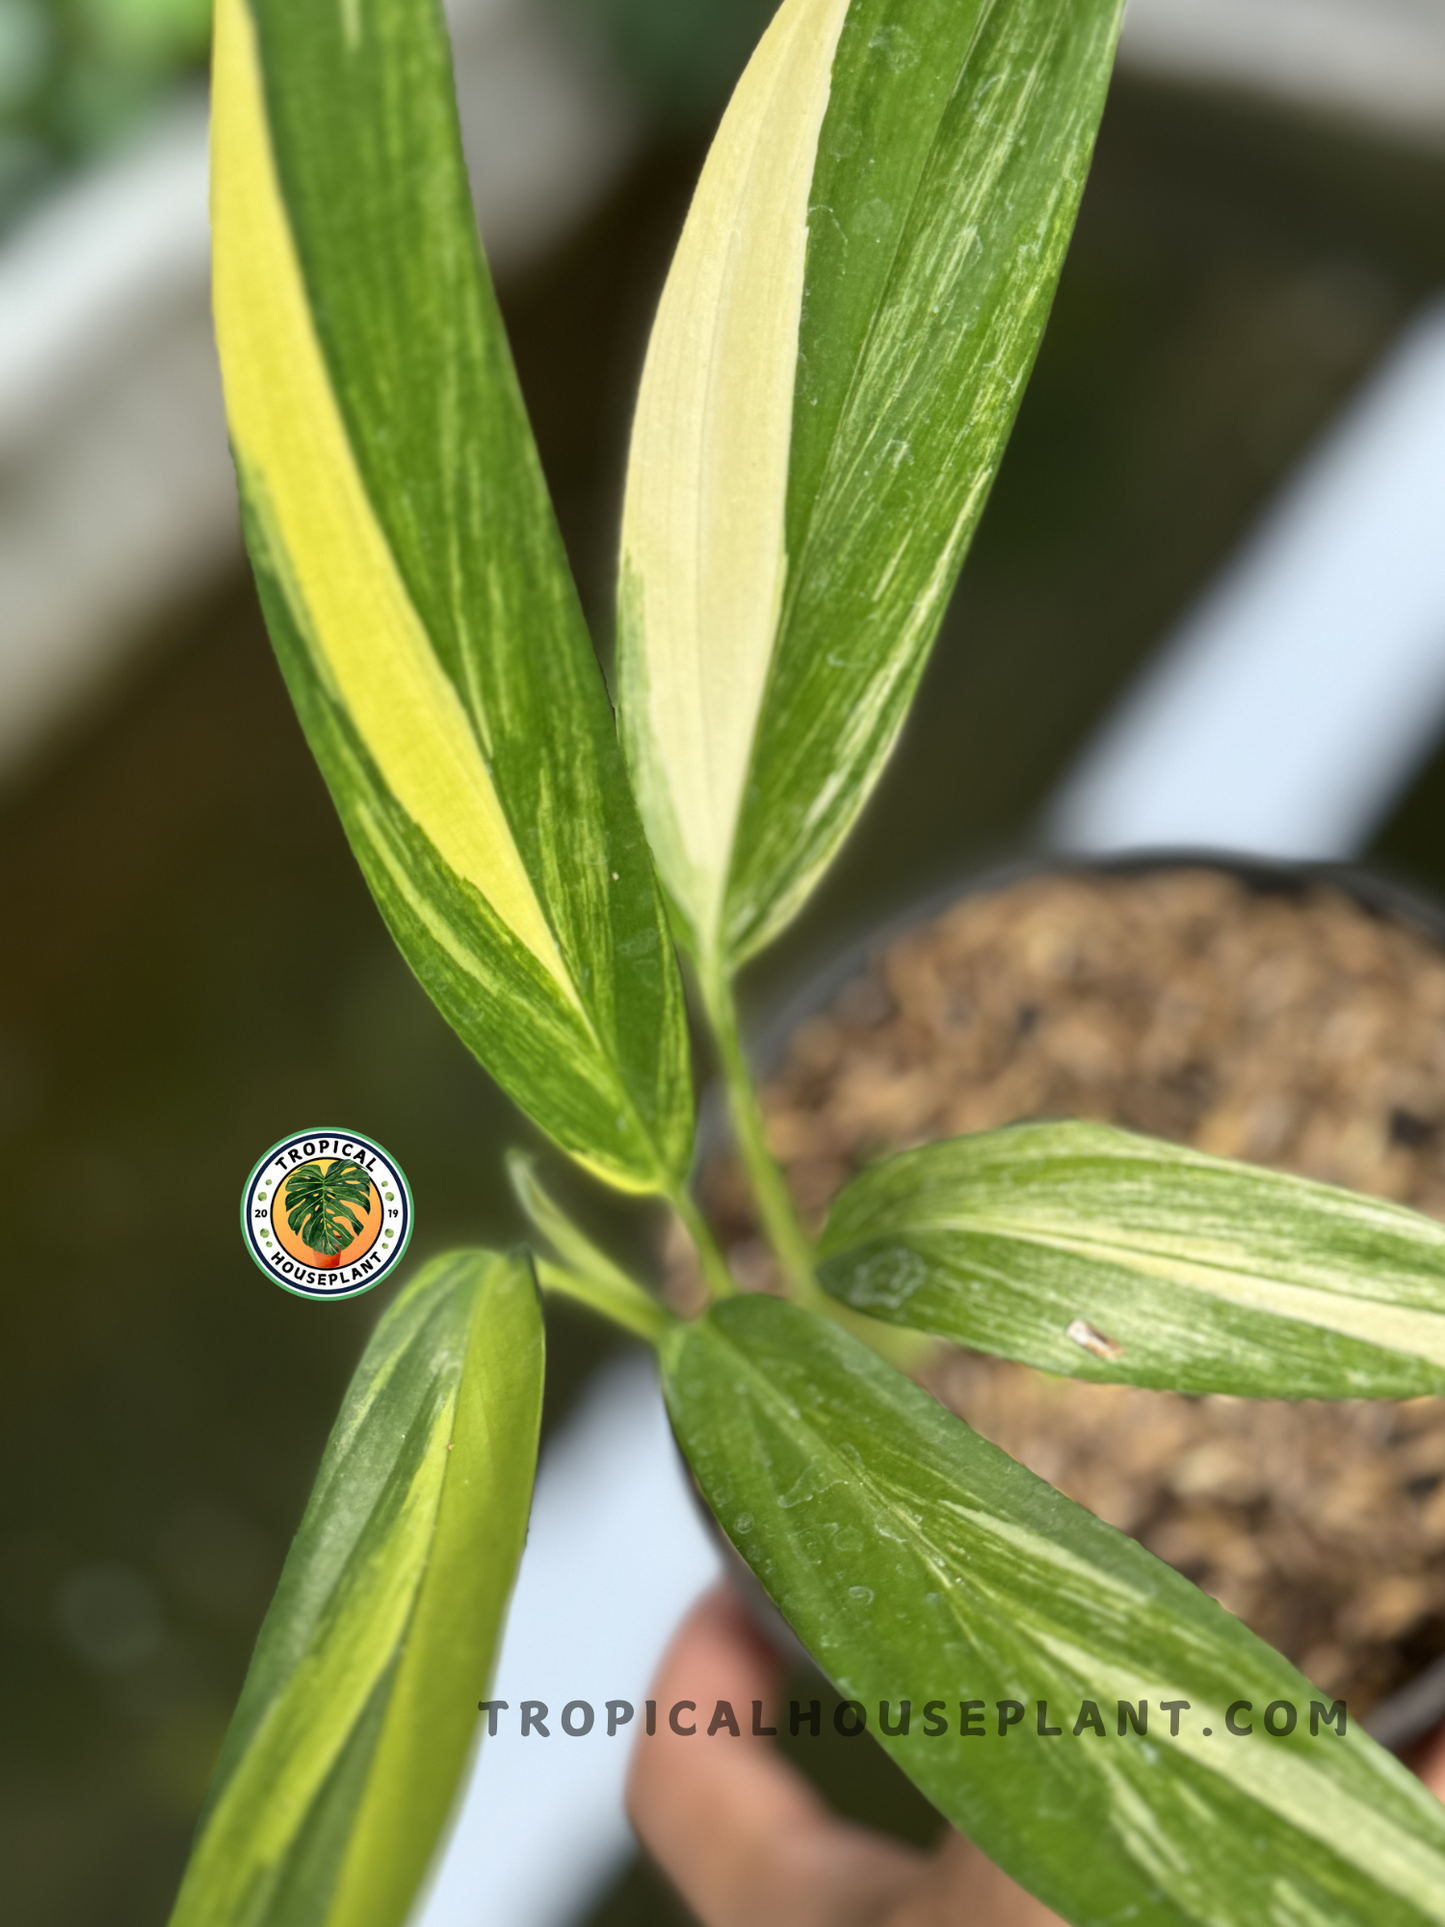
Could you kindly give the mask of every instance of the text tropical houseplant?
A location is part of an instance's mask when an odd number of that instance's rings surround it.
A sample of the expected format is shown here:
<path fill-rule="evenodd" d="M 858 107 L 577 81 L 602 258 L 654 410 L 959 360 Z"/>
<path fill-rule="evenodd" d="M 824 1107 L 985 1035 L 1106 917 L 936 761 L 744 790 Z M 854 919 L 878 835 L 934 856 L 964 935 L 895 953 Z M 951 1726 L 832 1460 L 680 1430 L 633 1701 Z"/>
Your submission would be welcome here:
<path fill-rule="evenodd" d="M 423 1881 L 468 1757 L 526 1528 L 544 1363 L 536 1282 L 589 1303 L 654 1344 L 677 1438 L 724 1529 L 842 1694 L 943 1701 L 951 1737 L 882 1740 L 942 1814 L 1073 1922 L 1445 1922 L 1445 1810 L 1355 1726 L 1312 1718 L 1275 1737 L 1225 1738 L 1232 1703 L 1309 1705 L 1308 1682 L 1192 1585 L 973 1434 L 886 1361 L 898 1325 L 1085 1378 L 1273 1396 L 1394 1397 L 1445 1389 L 1445 1229 L 1400 1209 L 1084 1124 L 1030 1127 L 923 1148 L 866 1172 L 842 1195 L 814 1252 L 769 1156 L 734 1017 L 733 977 L 796 913 L 836 852 L 889 756 L 988 490 L 1038 344 L 1077 208 L 1112 60 L 1122 0 L 785 0 L 739 87 L 706 166 L 659 311 L 637 408 L 620 556 L 618 733 L 558 537 L 474 228 L 437 0 L 219 0 L 213 89 L 216 316 L 249 547 L 284 675 L 367 879 L 408 962 L 475 1055 L 557 1144 L 609 1186 L 670 1199 L 696 1241 L 712 1304 L 682 1322 L 586 1242 L 519 1164 L 516 1181 L 548 1254 L 460 1252 L 427 1266 L 382 1318 L 337 1423 L 226 1741 L 174 1922 L 400 1923 Z M 687 1189 L 694 1134 L 687 1020 L 674 940 L 687 958 L 727 1076 L 737 1133 L 792 1300 L 739 1295 Z M 1112 1736 L 965 1741 L 952 1714 L 961 1700 L 1108 1706 Z M 1113 1702 L 1188 1702 L 1179 1730 L 1112 1737 Z"/>

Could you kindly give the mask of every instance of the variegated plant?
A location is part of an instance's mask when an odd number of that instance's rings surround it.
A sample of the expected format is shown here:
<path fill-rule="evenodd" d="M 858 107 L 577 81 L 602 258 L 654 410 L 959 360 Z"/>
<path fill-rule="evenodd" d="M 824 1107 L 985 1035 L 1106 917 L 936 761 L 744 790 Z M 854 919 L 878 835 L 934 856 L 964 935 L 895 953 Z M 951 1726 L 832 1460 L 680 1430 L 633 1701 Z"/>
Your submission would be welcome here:
<path fill-rule="evenodd" d="M 863 806 L 894 744 L 993 477 L 1048 314 L 1100 117 L 1123 0 L 784 0 L 720 126 L 662 299 L 637 407 L 620 554 L 619 737 L 554 522 L 473 222 L 438 0 L 218 0 L 214 92 L 215 313 L 249 547 L 282 670 L 364 872 L 410 966 L 491 1074 L 559 1147 L 609 1186 L 668 1199 L 696 1240 L 712 1304 L 682 1321 L 571 1226 L 523 1160 L 513 1173 L 542 1255 L 463 1252 L 424 1269 L 383 1316 L 338 1421 L 237 1710 L 174 1916 L 175 1927 L 394 1927 L 408 1916 L 464 1772 L 526 1529 L 543 1373 L 538 1287 L 575 1296 L 654 1345 L 677 1435 L 723 1527 L 843 1694 L 872 1700 L 913 1679 L 940 1698 L 1178 1697 L 1197 1710 L 1191 1729 L 1116 1746 L 888 1746 L 940 1810 L 1061 1915 L 1080 1923 L 1445 1923 L 1445 1811 L 1361 1732 L 1225 1749 L 1198 1734 L 1230 1698 L 1307 1701 L 1308 1684 L 1220 1607 L 940 1410 L 894 1366 L 899 1325 L 1079 1376 L 1236 1393 L 1353 1398 L 1445 1390 L 1445 1230 L 1405 1211 L 1086 1125 L 1033 1127 L 930 1147 L 866 1172 L 840 1197 L 816 1251 L 802 1231 L 768 1149 L 734 1020 L 734 976 L 800 909 Z M 794 1302 L 740 1295 L 688 1191 L 694 1116 L 678 945 L 687 958 L 728 1079 L 739 1141 Z"/>

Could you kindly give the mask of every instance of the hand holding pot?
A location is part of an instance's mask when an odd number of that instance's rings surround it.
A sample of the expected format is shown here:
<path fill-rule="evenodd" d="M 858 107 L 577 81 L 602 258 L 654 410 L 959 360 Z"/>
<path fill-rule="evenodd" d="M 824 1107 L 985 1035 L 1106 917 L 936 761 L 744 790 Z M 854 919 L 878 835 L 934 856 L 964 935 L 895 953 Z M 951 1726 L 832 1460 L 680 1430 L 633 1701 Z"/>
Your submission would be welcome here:
<path fill-rule="evenodd" d="M 1058 1916 L 1027 1894 L 958 1833 L 950 1832 L 931 1854 L 838 1818 L 770 1743 L 746 1734 L 722 1744 L 702 1745 L 673 1734 L 664 1718 L 654 1736 L 641 1735 L 634 1749 L 628 1792 L 629 1813 L 644 1845 L 704 1927 L 1059 1927 Z M 704 1707 L 725 1699 L 735 1706 L 774 1702 L 781 1666 L 738 1598 L 723 1585 L 704 1597 L 679 1628 L 650 1691 L 661 1709 L 686 1698 Z"/>

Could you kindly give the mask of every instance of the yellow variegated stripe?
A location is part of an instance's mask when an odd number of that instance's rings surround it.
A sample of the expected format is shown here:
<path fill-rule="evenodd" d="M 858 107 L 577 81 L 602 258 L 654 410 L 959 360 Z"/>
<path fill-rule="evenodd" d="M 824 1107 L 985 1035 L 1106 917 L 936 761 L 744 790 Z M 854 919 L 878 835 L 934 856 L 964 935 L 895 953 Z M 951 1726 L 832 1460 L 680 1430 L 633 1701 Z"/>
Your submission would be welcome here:
<path fill-rule="evenodd" d="M 245 0 L 218 0 L 213 111 L 214 300 L 229 422 L 239 464 L 258 484 L 257 508 L 296 607 L 291 611 L 316 652 L 318 668 L 352 718 L 386 785 L 453 871 L 476 887 L 576 1004 L 576 994 L 519 853 L 461 700 L 435 656 L 366 494 L 316 336 L 295 245 L 281 196 L 268 126 L 255 28 Z"/>
<path fill-rule="evenodd" d="M 170 1927 L 399 1927 L 409 1917 L 476 1739 L 475 1703 L 486 1691 L 526 1528 L 535 1462 L 543 1373 L 543 1332 L 533 1276 L 525 1257 L 466 1251 L 439 1259 L 412 1281 L 381 1319 L 348 1394 L 257 1644 Z"/>
<path fill-rule="evenodd" d="M 849 0 L 785 0 L 737 89 L 705 166 L 657 316 L 635 418 L 622 540 L 624 717 L 634 777 L 665 880 L 705 948 L 717 926 L 756 723 L 774 645 L 787 568 L 783 536 L 808 227 L 808 201 L 834 56 Z"/>
<path fill-rule="evenodd" d="M 432 1435 L 447 1478 L 437 1497 L 425 1571 L 376 1748 L 381 1770 L 373 1770 L 352 1824 L 351 1844 L 327 1927 L 378 1927 L 378 1923 L 405 1919 L 435 1836 L 434 1789 L 428 1785 L 428 1769 L 435 1770 L 439 1736 L 456 1723 L 458 1700 L 470 1711 L 489 1686 L 494 1655 L 479 1651 L 478 1628 L 486 1625 L 490 1604 L 498 1626 L 525 1528 L 528 1505 L 511 1494 L 519 1451 L 519 1427 L 516 1401 L 497 1396 L 497 1378 L 526 1381 L 515 1320 L 476 1318 L 472 1327 L 450 1412 L 450 1430 Z M 506 1516 L 513 1506 L 515 1539 L 495 1523 Z M 497 1266 L 520 1275 L 526 1268 L 513 1256 Z M 540 1317 L 533 1309 L 529 1320 L 540 1351 Z"/>
<path fill-rule="evenodd" d="M 416 1602 L 417 1585 L 440 1502 L 455 1404 L 454 1395 L 435 1416 L 419 1473 L 404 1494 L 392 1528 L 338 1603 L 328 1636 L 305 1656 L 267 1716 L 208 1819 L 192 1860 L 181 1900 L 196 1896 L 195 1911 L 179 1906 L 170 1927 L 215 1927 L 208 1910 L 234 1891 L 234 1876 L 255 1865 L 272 1868 L 282 1863 L 395 1655 Z"/>

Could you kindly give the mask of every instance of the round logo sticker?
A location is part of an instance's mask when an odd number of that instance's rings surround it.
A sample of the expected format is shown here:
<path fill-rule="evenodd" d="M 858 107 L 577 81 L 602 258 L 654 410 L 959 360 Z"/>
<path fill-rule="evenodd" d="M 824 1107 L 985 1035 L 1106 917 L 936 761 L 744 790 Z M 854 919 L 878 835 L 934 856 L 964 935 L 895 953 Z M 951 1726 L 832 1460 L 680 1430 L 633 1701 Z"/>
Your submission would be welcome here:
<path fill-rule="evenodd" d="M 253 1168 L 242 1195 L 241 1221 L 247 1248 L 262 1271 L 284 1290 L 311 1298 L 347 1298 L 372 1289 L 393 1270 L 406 1249 L 412 1230 L 412 1198 L 400 1167 L 378 1143 L 356 1132 L 314 1130 L 291 1135 L 272 1147 Z"/>

